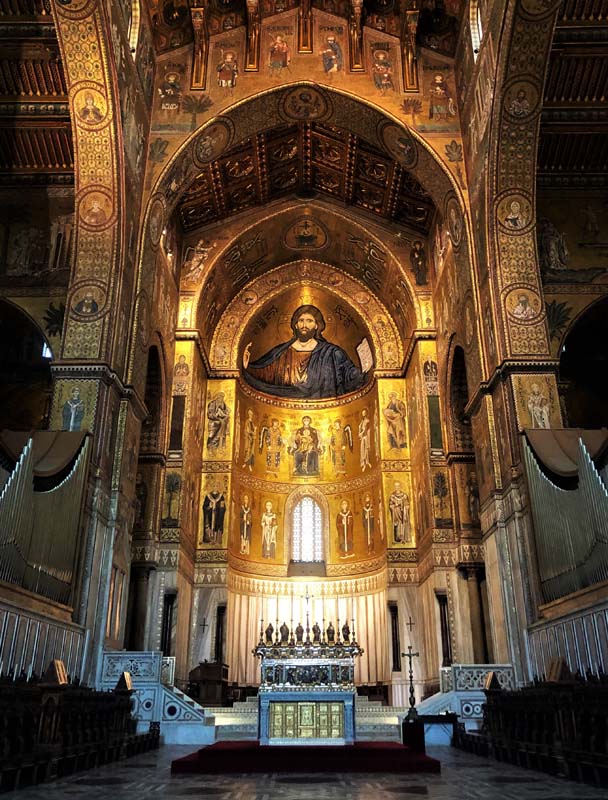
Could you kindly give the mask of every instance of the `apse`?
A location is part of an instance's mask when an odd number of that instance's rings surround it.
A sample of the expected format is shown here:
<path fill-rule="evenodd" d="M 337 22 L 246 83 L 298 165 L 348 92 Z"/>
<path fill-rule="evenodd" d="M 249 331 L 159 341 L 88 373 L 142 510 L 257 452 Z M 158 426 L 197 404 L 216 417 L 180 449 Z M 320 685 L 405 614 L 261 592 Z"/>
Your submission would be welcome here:
<path fill-rule="evenodd" d="M 213 394 L 206 446 L 208 457 L 217 458 L 225 444 L 221 404 L 233 396 L 235 421 L 229 482 L 228 558 L 231 577 L 228 596 L 228 662 L 235 665 L 235 678 L 248 683 L 257 679 L 257 664 L 245 655 L 259 638 L 259 628 L 287 626 L 292 632 L 297 627 L 358 625 L 358 635 L 370 655 L 361 657 L 362 680 L 379 681 L 386 672 L 383 638 L 375 648 L 371 631 L 385 622 L 384 560 L 386 556 L 386 539 L 381 502 L 380 429 L 373 337 L 355 308 L 329 288 L 314 281 L 285 288 L 255 312 L 240 331 L 239 374 L 232 396 L 230 390 Z M 210 475 L 209 490 L 203 503 L 203 542 L 217 541 L 217 531 L 213 533 L 218 482 Z M 366 591 L 355 587 L 355 576 L 367 576 Z"/>

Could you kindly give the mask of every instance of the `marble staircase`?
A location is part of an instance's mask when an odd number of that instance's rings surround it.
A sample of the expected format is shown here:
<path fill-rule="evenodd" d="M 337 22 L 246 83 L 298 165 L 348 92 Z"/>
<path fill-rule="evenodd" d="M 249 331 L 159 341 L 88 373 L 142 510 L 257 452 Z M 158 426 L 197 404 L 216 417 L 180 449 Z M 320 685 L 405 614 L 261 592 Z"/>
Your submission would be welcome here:
<path fill-rule="evenodd" d="M 160 723 L 162 741 L 166 744 L 186 744 L 199 745 L 228 740 L 254 740 L 258 738 L 258 696 L 251 697 L 228 708 L 213 706 L 202 707 L 174 686 L 175 658 L 165 658 L 157 651 L 105 651 L 97 689 L 112 691 L 123 672 L 129 672 L 133 686 L 133 712 L 139 732 L 147 731 L 152 723 Z M 442 668 L 440 676 L 441 691 L 417 705 L 418 714 L 430 716 L 426 729 L 428 744 L 450 744 L 451 724 L 445 714 L 455 714 L 468 730 L 476 730 L 481 723 L 485 698 L 484 689 L 489 671 L 493 672 L 503 689 L 515 689 L 514 669 L 508 664 L 455 664 L 448 668 Z M 357 697 L 355 709 L 356 738 L 360 741 L 401 741 L 401 724 L 409 708 L 401 706 L 385 706 L 379 701 L 370 700 L 366 697 Z"/>
<path fill-rule="evenodd" d="M 257 739 L 258 731 L 258 699 L 256 695 L 243 702 L 235 702 L 232 707 L 205 707 L 205 716 L 214 719 L 216 741 L 235 740 L 248 740 Z"/>

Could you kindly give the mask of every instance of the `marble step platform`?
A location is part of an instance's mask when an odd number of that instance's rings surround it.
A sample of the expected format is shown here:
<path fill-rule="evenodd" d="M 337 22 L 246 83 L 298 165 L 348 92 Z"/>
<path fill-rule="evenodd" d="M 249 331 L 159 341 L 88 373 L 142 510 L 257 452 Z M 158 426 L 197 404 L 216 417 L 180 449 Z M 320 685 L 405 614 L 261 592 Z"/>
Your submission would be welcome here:
<path fill-rule="evenodd" d="M 365 697 L 356 697 L 356 738 L 363 741 L 401 741 L 401 722 L 408 710 L 401 707 L 383 706 L 380 701 L 370 701 Z M 215 727 L 216 741 L 243 740 L 256 740 L 258 735 L 258 697 L 250 697 L 246 701 L 234 703 L 232 708 L 214 707 L 206 707 L 204 710 L 206 719 L 212 717 Z"/>

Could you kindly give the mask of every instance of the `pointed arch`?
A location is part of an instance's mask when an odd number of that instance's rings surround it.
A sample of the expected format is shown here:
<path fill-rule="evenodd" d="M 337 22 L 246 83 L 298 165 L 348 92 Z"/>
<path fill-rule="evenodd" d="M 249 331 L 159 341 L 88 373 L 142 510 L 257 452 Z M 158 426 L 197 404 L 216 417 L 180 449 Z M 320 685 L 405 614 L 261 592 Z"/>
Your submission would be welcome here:
<path fill-rule="evenodd" d="M 297 563 L 305 560 L 301 556 L 310 552 L 320 557 L 310 558 L 307 563 L 321 563 L 327 560 L 329 549 L 329 505 L 325 496 L 320 490 L 312 486 L 299 486 L 288 495 L 285 507 L 285 551 L 290 554 L 290 561 Z M 304 510 L 301 504 L 307 500 L 305 513 L 312 514 L 312 519 L 319 528 L 315 528 L 314 541 L 306 544 L 303 549 L 301 539 L 302 533 L 301 520 L 298 516 L 298 508 Z"/>

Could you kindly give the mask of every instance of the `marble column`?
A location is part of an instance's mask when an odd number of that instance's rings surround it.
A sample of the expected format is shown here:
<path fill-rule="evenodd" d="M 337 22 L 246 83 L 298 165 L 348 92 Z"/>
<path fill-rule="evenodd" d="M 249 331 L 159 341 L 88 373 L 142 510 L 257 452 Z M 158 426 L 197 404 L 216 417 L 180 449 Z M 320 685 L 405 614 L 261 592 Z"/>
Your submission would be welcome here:
<path fill-rule="evenodd" d="M 467 567 L 465 571 L 467 580 L 470 614 L 471 629 L 474 658 L 474 662 L 478 664 L 487 662 L 487 651 L 483 621 L 479 579 L 479 571 L 477 567 Z"/>
<path fill-rule="evenodd" d="M 131 565 L 131 599 L 130 608 L 129 631 L 127 646 L 129 650 L 145 650 L 145 643 L 146 621 L 148 605 L 148 592 L 150 575 L 155 565 L 143 563 Z"/>

